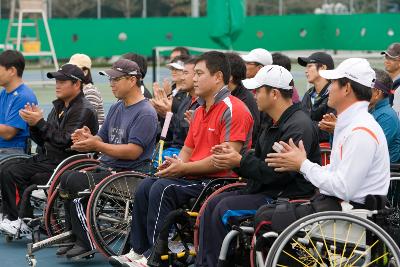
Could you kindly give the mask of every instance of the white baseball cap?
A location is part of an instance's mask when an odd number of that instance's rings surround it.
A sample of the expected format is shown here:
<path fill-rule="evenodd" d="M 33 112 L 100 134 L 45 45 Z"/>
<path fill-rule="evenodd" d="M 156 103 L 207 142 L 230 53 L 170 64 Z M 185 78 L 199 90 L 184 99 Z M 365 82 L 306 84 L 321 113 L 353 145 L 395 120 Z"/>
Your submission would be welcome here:
<path fill-rule="evenodd" d="M 272 55 L 271 54 L 268 50 L 260 48 L 257 48 L 252 50 L 246 55 L 242 55 L 242 59 L 246 62 L 255 62 L 263 65 L 264 66 L 268 65 L 272 65 L 273 63 Z"/>
<path fill-rule="evenodd" d="M 184 70 L 184 62 L 180 60 L 177 61 L 173 62 L 172 62 L 166 65 L 168 66 L 168 67 L 179 70 Z"/>
<path fill-rule="evenodd" d="M 90 69 L 92 64 L 90 57 L 84 54 L 76 54 L 72 55 L 68 63 L 68 64 L 72 64 L 77 66 L 82 69 L 84 67 Z"/>
<path fill-rule="evenodd" d="M 290 90 L 294 88 L 289 84 L 293 81 L 293 77 L 289 71 L 282 66 L 274 65 L 268 65 L 261 68 L 257 73 L 254 78 L 246 79 L 242 81 L 244 86 L 248 89 L 255 89 L 259 88 L 264 85 L 276 88 Z"/>
<path fill-rule="evenodd" d="M 333 80 L 343 78 L 347 78 L 358 83 L 368 87 L 373 87 L 376 76 L 375 71 L 371 67 L 369 63 L 366 59 L 362 58 L 349 58 L 340 63 L 336 69 L 330 70 L 320 70 L 319 72 L 320 76 L 324 78 L 329 80 Z"/>

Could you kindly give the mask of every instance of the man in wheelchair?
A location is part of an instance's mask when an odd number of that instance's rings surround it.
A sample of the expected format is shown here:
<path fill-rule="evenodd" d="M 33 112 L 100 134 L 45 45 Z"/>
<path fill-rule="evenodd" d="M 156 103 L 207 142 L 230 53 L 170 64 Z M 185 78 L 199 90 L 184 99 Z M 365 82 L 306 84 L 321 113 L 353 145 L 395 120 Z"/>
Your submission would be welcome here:
<path fill-rule="evenodd" d="M 78 193 L 86 189 L 92 190 L 101 180 L 115 172 L 135 170 L 146 174 L 150 169 L 151 159 L 155 146 L 157 127 L 157 116 L 155 110 L 141 92 L 140 85 L 141 71 L 135 62 L 125 59 L 121 59 L 113 64 L 112 68 L 99 73 L 109 78 L 113 94 L 119 101 L 111 107 L 103 125 L 97 135 L 93 135 L 87 127 L 76 130 L 72 136 L 73 142 L 71 149 L 81 152 L 101 152 L 100 165 L 93 170 L 85 172 L 73 171 L 67 171 L 60 178 L 60 195 L 64 200 L 66 215 L 66 229 L 73 232 L 72 242 L 76 242 L 72 246 L 63 247 L 57 250 L 57 255 L 65 255 L 70 258 L 89 252 L 96 248 L 90 239 L 86 223 L 86 212 L 87 198 L 81 197 Z"/>
<path fill-rule="evenodd" d="M 244 86 L 249 89 L 256 89 L 256 96 L 258 109 L 272 117 L 275 123 L 270 125 L 263 130 L 255 147 L 255 151 L 242 154 L 236 152 L 229 145 L 220 145 L 213 147 L 212 163 L 218 168 L 225 169 L 232 169 L 242 177 L 247 179 L 247 186 L 242 190 L 224 192 L 210 200 L 200 220 L 200 230 L 198 254 L 196 258 L 196 266 L 216 266 L 219 252 L 223 240 L 228 231 L 227 223 L 232 217 L 253 216 L 258 208 L 278 197 L 287 198 L 309 198 L 314 192 L 314 187 L 299 174 L 295 172 L 285 173 L 278 173 L 264 163 L 265 156 L 276 148 L 275 142 L 292 138 L 296 141 L 304 140 L 308 157 L 312 162 L 320 162 L 320 153 L 318 139 L 318 131 L 307 114 L 301 108 L 299 104 L 293 104 L 291 99 L 293 84 L 293 77 L 285 68 L 275 65 L 269 65 L 260 69 L 254 78 L 243 81 Z"/>
<path fill-rule="evenodd" d="M 232 96 L 226 86 L 229 80 L 230 74 L 229 64 L 225 54 L 214 51 L 203 53 L 196 61 L 194 80 L 195 93 L 199 96 L 199 101 L 201 105 L 194 113 L 184 145 L 178 157 L 167 157 L 163 165 L 159 167 L 156 177 L 146 178 L 141 182 L 136 190 L 131 231 L 131 252 L 126 255 L 115 257 L 111 264 L 121 266 L 124 262 L 130 266 L 147 266 L 147 259 L 150 255 L 155 241 L 163 225 L 164 220 L 169 213 L 186 203 L 191 198 L 197 197 L 205 186 L 207 180 L 217 177 L 236 177 L 238 176 L 229 170 L 222 170 L 214 166 L 211 161 L 211 147 L 220 144 L 228 144 L 236 151 L 245 151 L 251 147 L 251 130 L 253 126 L 253 120 L 250 113 L 243 102 Z"/>
<path fill-rule="evenodd" d="M 22 54 L 18 51 L 7 50 L 0 54 L 0 86 L 4 87 L 0 94 L 0 159 L 11 154 L 21 154 L 25 153 L 27 144 L 27 139 L 29 136 L 29 130 L 28 125 L 19 115 L 19 110 L 24 108 L 27 103 L 37 104 L 37 100 L 35 94 L 28 86 L 23 83 L 22 77 L 25 66 L 25 60 Z"/>
<path fill-rule="evenodd" d="M 53 108 L 48 116 L 47 121 L 43 119 L 43 111 L 35 104 L 27 103 L 23 109 L 19 113 L 21 117 L 30 127 L 31 138 L 38 144 L 38 153 L 32 157 L 24 160 L 24 161 L 7 166 L 2 172 L 1 183 L 1 191 L 3 207 L 3 213 L 7 217 L 0 225 L 1 230 L 14 236 L 19 229 L 22 236 L 30 236 L 30 229 L 26 224 L 18 219 L 18 212 L 23 192 L 30 184 L 37 184 L 41 185 L 46 183 L 50 177 L 53 171 L 62 160 L 76 153 L 69 150 L 72 143 L 71 134 L 77 129 L 86 125 L 91 131 L 96 132 L 98 128 L 97 117 L 91 105 L 85 98 L 82 92 L 82 83 L 84 75 L 81 69 L 74 65 L 70 64 L 66 64 L 61 67 L 61 69 L 56 72 L 47 73 L 47 78 L 56 78 L 56 92 L 57 100 L 53 101 Z M 25 217 L 32 217 L 31 211 L 27 211 Z"/>
<path fill-rule="evenodd" d="M 335 129 L 330 164 L 323 167 L 307 159 L 307 152 L 304 147 L 304 142 L 300 141 L 298 147 L 292 140 L 288 142 L 280 142 L 284 149 L 279 153 L 269 153 L 266 161 L 268 166 L 274 168 L 276 172 L 299 172 L 315 186 L 319 188 L 320 195 L 315 201 L 322 199 L 331 199 L 337 203 L 337 210 L 342 210 L 343 202 L 348 202 L 355 208 L 369 209 L 366 200 L 366 196 L 387 196 L 390 180 L 390 161 L 387 143 L 383 130 L 368 111 L 368 106 L 375 77 L 375 72 L 370 66 L 367 60 L 359 58 L 351 58 L 344 61 L 335 70 L 321 70 L 319 75 L 333 81 L 329 97 L 328 105 L 336 109 L 338 116 Z M 316 208 L 319 203 L 315 203 Z"/>

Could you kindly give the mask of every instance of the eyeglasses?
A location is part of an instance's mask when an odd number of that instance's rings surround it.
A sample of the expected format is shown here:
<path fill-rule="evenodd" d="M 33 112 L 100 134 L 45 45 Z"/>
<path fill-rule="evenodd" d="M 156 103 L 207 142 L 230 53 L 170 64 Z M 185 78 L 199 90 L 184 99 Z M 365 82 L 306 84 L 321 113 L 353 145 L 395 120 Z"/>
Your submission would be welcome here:
<path fill-rule="evenodd" d="M 109 82 L 111 83 L 115 83 L 123 79 L 126 79 L 130 77 L 131 76 L 119 76 L 121 77 L 113 78 L 109 77 Z"/>

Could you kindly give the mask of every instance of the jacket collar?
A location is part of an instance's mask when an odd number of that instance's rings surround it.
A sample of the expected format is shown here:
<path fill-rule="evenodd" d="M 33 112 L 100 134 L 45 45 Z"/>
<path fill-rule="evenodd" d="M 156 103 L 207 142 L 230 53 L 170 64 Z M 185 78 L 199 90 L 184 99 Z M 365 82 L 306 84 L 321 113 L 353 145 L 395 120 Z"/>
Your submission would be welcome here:
<path fill-rule="evenodd" d="M 338 116 L 335 128 L 335 132 L 341 130 L 346 127 L 351 123 L 354 121 L 354 117 L 358 114 L 363 111 L 368 112 L 368 108 L 369 102 L 365 101 L 359 101 L 353 104 L 340 114 Z"/>
<path fill-rule="evenodd" d="M 292 105 L 284 111 L 279 119 L 274 125 L 275 126 L 279 126 L 287 121 L 296 111 L 301 110 L 300 104 L 298 103 Z"/>
<path fill-rule="evenodd" d="M 320 92 L 318 95 L 318 97 L 322 97 L 328 95 L 330 90 L 331 83 L 329 81 Z M 309 93 L 310 97 L 314 92 L 316 92 L 315 86 L 311 88 L 308 93 Z"/>
<path fill-rule="evenodd" d="M 381 108 L 386 106 L 390 106 L 389 99 L 390 98 L 386 97 L 383 99 L 379 100 L 373 109 L 371 109 L 370 113 L 371 111 L 371 113 Z"/>
<path fill-rule="evenodd" d="M 217 104 L 224 99 L 230 95 L 230 92 L 226 85 L 220 89 L 220 90 L 214 97 L 214 102 L 213 106 Z M 202 106 L 206 104 L 204 99 L 200 97 L 197 100 L 198 103 Z"/>
<path fill-rule="evenodd" d="M 55 108 L 56 107 L 58 109 L 63 108 L 65 103 L 64 102 L 63 100 L 57 99 L 52 102 Z M 77 101 L 83 98 L 84 98 L 84 94 L 82 90 L 81 90 L 79 94 L 73 99 L 71 101 L 69 105 L 69 107 L 71 106 Z"/>

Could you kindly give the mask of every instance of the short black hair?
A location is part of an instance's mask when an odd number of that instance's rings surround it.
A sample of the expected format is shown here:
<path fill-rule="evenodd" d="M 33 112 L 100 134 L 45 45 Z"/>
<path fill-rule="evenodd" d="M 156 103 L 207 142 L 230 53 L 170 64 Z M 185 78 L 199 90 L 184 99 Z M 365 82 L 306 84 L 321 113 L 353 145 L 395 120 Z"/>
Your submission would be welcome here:
<path fill-rule="evenodd" d="M 284 99 L 289 100 L 287 99 L 292 99 L 293 93 L 293 89 L 288 90 L 286 89 L 276 88 L 269 86 L 265 85 L 262 87 L 266 88 L 267 92 L 269 92 L 274 89 L 278 90 Z"/>
<path fill-rule="evenodd" d="M 186 60 L 184 62 L 185 66 L 187 63 L 188 65 L 191 64 L 195 65 L 197 60 L 197 57 L 191 56 L 193 57 L 190 57 Z"/>
<path fill-rule="evenodd" d="M 185 62 L 190 59 L 190 56 L 188 55 L 182 55 L 184 54 L 177 56 L 171 60 L 171 63 L 179 61 Z"/>
<path fill-rule="evenodd" d="M 122 55 L 121 58 L 126 59 L 133 61 L 137 63 L 140 69 L 142 75 L 141 79 L 142 78 L 143 80 L 147 73 L 148 64 L 147 63 L 147 59 L 143 56 L 142 55 L 131 52 L 130 52 Z"/>
<path fill-rule="evenodd" d="M 274 65 L 278 65 L 283 67 L 289 71 L 291 71 L 291 62 L 289 57 L 281 53 L 277 52 L 272 54 L 273 63 Z"/>
<path fill-rule="evenodd" d="M 370 101 L 372 94 L 372 92 L 371 87 L 366 86 L 349 79 L 344 77 L 345 78 L 340 78 L 337 80 L 340 86 L 342 87 L 349 83 L 358 101 Z"/>
<path fill-rule="evenodd" d="M 83 86 L 84 84 L 82 83 L 85 83 L 79 80 L 69 80 L 73 83 L 71 84 L 75 84 L 79 82 L 80 84 L 80 90 L 82 91 L 83 90 Z"/>
<path fill-rule="evenodd" d="M 180 46 L 176 47 L 170 52 L 172 53 L 178 51 L 179 51 L 181 55 L 184 55 L 189 56 L 190 54 L 189 50 L 185 47 Z"/>
<path fill-rule="evenodd" d="M 22 77 L 25 67 L 25 61 L 24 57 L 21 52 L 14 50 L 6 50 L 0 54 L 0 65 L 6 68 L 7 69 L 11 69 L 9 68 L 14 67 L 16 68 L 18 77 Z"/>
<path fill-rule="evenodd" d="M 246 79 L 246 66 L 244 60 L 236 53 L 229 52 L 224 54 L 228 57 L 227 58 L 230 66 L 230 70 L 233 82 L 236 85 L 240 85 L 242 80 Z"/>
<path fill-rule="evenodd" d="M 374 72 L 375 70 L 376 77 L 376 81 L 378 81 L 384 85 L 384 86 L 390 90 L 394 89 L 393 88 L 393 81 L 392 79 L 386 71 L 379 69 L 373 68 Z M 389 95 L 388 93 L 381 90 L 384 98 L 389 97 Z"/>
<path fill-rule="evenodd" d="M 231 75 L 229 62 L 226 55 L 224 53 L 216 51 L 210 51 L 202 54 L 197 58 L 196 63 L 197 64 L 202 61 L 205 61 L 206 68 L 209 70 L 210 74 L 214 75 L 216 73 L 220 70 L 223 75 L 223 81 L 225 85 L 229 83 L 230 75 Z"/>

